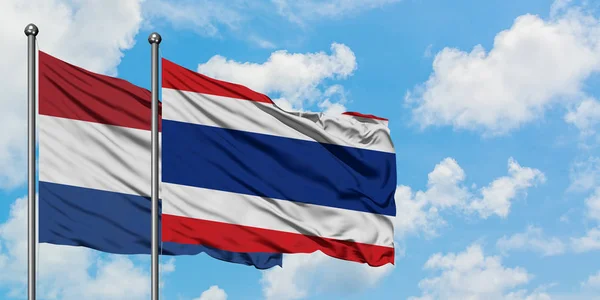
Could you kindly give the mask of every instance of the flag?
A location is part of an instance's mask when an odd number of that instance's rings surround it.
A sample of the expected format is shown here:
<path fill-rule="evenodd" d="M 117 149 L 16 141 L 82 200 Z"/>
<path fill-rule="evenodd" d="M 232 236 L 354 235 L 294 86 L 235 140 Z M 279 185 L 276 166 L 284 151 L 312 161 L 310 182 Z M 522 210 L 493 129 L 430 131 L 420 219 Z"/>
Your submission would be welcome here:
<path fill-rule="evenodd" d="M 121 79 L 93 73 L 39 51 L 39 242 L 62 245 L 82 246 L 105 252 L 119 254 L 151 254 L 151 92 Z M 160 253 L 164 255 L 190 255 L 204 252 L 215 258 L 230 262 L 251 265 L 263 269 L 282 264 L 281 253 L 235 253 L 198 245 L 189 245 L 166 242 L 161 245 Z"/>
<path fill-rule="evenodd" d="M 332 257 L 379 266 L 394 262 L 393 219 L 396 213 L 394 194 L 396 186 L 395 152 L 386 119 L 351 112 L 340 116 L 330 116 L 318 113 L 287 112 L 277 107 L 269 97 L 243 86 L 211 78 L 184 68 L 166 59 L 162 59 L 163 138 L 162 171 L 163 218 L 162 241 L 208 246 L 229 251 L 253 252 L 309 253 L 320 251 Z"/>

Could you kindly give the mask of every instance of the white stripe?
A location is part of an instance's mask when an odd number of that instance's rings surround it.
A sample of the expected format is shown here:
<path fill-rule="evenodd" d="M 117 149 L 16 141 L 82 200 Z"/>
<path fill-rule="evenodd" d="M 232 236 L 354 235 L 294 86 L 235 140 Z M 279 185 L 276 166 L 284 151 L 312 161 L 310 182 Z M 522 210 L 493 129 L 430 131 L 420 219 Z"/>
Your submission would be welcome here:
<path fill-rule="evenodd" d="M 367 122 L 355 117 L 343 116 L 332 116 L 316 113 L 287 112 L 271 104 L 171 89 L 163 87 L 162 91 L 163 107 L 163 119 L 204 125 L 290 138 L 359 148 L 394 153 L 394 148 L 386 122 L 374 121 Z"/>
<path fill-rule="evenodd" d="M 162 213 L 176 216 L 213 221 L 280 231 L 369 244 L 389 247 L 393 247 L 393 217 L 369 213 L 301 203 L 284 200 L 277 200 L 256 196 L 179 185 L 168 183 L 162 183 Z"/>
<path fill-rule="evenodd" d="M 55 183 L 114 192 L 145 196 L 151 196 L 151 161 L 150 143 L 151 135 L 149 131 L 48 116 L 39 115 L 39 164 L 40 180 Z"/>

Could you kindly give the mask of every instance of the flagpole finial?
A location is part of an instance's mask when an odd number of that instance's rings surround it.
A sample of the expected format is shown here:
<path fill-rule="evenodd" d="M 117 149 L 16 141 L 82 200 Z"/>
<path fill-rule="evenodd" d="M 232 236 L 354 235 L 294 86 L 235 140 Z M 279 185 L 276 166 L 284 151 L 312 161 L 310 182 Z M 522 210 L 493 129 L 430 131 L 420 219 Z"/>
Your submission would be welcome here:
<path fill-rule="evenodd" d="M 151 33 L 148 39 L 149 43 L 152 44 L 161 44 L 159 43 L 163 40 L 162 39 L 159 33 L 154 32 L 152 33 Z"/>
<path fill-rule="evenodd" d="M 26 26 L 24 31 L 26 36 L 31 36 L 31 35 L 35 36 L 39 33 L 39 29 L 38 28 L 35 24 L 31 23 Z"/>

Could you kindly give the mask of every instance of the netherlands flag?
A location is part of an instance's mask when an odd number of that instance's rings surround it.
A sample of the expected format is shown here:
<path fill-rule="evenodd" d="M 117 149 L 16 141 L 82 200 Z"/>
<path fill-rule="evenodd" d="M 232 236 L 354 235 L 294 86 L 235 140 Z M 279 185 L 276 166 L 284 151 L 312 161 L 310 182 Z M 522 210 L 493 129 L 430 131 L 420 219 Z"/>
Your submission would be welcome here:
<path fill-rule="evenodd" d="M 163 130 L 162 135 L 162 241 L 194 245 L 203 245 L 234 252 L 309 253 L 319 251 L 336 258 L 379 266 L 394 262 L 393 221 L 396 211 L 394 196 L 396 185 L 395 153 L 386 119 L 351 112 L 341 116 L 331 116 L 315 113 L 287 112 L 279 108 L 266 96 L 242 86 L 207 77 L 162 59 Z"/>
<path fill-rule="evenodd" d="M 151 254 L 151 132 L 151 93 L 147 90 L 120 79 L 93 73 L 39 51 L 39 242 L 63 245 L 82 246 L 105 252 L 120 254 Z M 275 253 L 234 253 L 204 246 L 165 242 L 160 246 L 163 255 L 190 255 L 204 252 L 215 258 L 225 261 L 256 266 L 260 270 L 282 264 L 282 255 Z"/>

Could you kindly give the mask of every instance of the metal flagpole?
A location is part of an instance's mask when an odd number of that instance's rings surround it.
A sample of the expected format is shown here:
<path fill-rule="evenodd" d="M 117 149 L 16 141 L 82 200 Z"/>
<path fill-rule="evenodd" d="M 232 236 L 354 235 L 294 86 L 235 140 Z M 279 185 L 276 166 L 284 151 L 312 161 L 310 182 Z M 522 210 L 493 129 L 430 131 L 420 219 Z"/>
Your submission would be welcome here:
<path fill-rule="evenodd" d="M 28 99 L 28 300 L 36 300 L 36 243 L 37 242 L 36 231 L 36 160 L 35 156 L 36 134 L 36 37 L 39 31 L 35 24 L 30 24 L 25 27 L 24 32 L 28 39 Z"/>
<path fill-rule="evenodd" d="M 158 92 L 159 85 L 158 70 L 159 57 L 158 54 L 161 37 L 158 33 L 151 33 L 148 40 L 151 45 L 151 87 L 152 97 L 151 108 L 152 106 L 151 143 L 152 154 L 151 163 L 151 170 L 152 174 L 151 179 L 151 203 L 152 207 L 151 211 L 152 215 L 152 240 L 151 244 L 152 248 L 151 255 L 151 300 L 159 300 L 158 292 L 159 290 L 159 251 L 158 212 L 158 193 L 159 189 L 158 156 Z"/>

